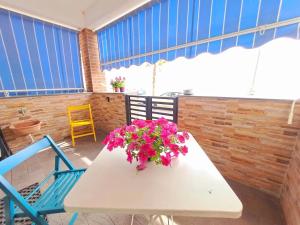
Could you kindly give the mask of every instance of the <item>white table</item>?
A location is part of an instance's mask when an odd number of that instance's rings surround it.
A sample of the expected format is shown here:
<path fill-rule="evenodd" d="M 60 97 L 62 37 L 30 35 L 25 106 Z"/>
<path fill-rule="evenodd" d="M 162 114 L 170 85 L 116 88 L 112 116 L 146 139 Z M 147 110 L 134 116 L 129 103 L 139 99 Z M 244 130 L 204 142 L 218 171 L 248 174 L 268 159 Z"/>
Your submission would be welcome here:
<path fill-rule="evenodd" d="M 185 156 L 182 156 L 172 161 L 172 167 L 164 167 L 150 162 L 145 170 L 137 172 L 135 167 L 135 163 L 131 164 L 126 161 L 126 155 L 124 149 L 115 149 L 111 152 L 104 148 L 65 199 L 64 205 L 67 212 L 88 212 L 113 213 L 156 215 L 189 216 L 204 217 L 235 218 L 241 217 L 242 209 L 242 203 L 210 160 L 192 136 L 190 134 L 190 139 L 187 143 L 190 152 Z"/>

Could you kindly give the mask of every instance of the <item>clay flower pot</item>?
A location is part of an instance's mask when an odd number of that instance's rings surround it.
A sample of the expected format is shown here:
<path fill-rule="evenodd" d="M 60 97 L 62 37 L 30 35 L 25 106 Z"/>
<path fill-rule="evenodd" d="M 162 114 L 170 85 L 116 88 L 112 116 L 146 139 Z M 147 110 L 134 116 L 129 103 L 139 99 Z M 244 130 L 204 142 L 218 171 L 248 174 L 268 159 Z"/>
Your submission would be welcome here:
<path fill-rule="evenodd" d="M 114 92 L 119 92 L 119 88 L 118 87 L 114 87 Z"/>
<path fill-rule="evenodd" d="M 120 87 L 120 92 L 125 92 L 125 87 Z"/>

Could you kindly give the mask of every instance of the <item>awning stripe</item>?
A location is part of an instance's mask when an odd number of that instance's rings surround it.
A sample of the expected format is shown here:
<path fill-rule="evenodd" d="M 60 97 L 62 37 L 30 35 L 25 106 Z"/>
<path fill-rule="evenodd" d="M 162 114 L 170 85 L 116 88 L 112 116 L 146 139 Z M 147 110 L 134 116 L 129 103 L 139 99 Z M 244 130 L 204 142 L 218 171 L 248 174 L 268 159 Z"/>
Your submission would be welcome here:
<path fill-rule="evenodd" d="M 108 63 L 102 63 L 102 65 L 108 65 L 113 63 L 117 63 L 123 60 L 125 61 L 153 55 L 164 53 L 189 47 L 198 46 L 202 44 L 208 43 L 220 40 L 222 40 L 234 37 L 238 37 L 249 34 L 255 34 L 258 32 L 265 32 L 268 30 L 272 30 L 275 28 L 285 27 L 286 26 L 300 23 L 300 17 L 292 19 L 286 21 L 282 21 L 271 24 L 259 26 L 258 27 L 245 30 L 239 32 L 235 32 L 218 36 L 205 39 L 188 43 L 171 47 L 142 54 L 139 54 L 121 59 L 107 62 Z"/>
<path fill-rule="evenodd" d="M 9 92 L 10 96 L 23 95 L 34 95 L 75 92 L 83 90 L 83 83 L 81 77 L 81 71 L 79 55 L 78 32 L 42 21 L 0 8 L 0 78 L 1 82 L 0 93 L 0 97 L 4 97 Z"/>
<path fill-rule="evenodd" d="M 300 7 L 300 2 L 296 2 L 292 0 L 283 1 L 279 0 L 270 1 L 266 0 L 163 0 L 126 17 L 122 20 L 108 26 L 98 31 L 98 38 L 102 39 L 103 45 L 109 45 L 109 49 L 100 51 L 100 54 L 108 55 L 101 60 L 102 69 L 118 68 L 122 66 L 139 65 L 146 61 L 154 64 L 158 59 L 172 60 L 178 57 L 183 56 L 189 58 L 194 57 L 202 52 L 218 53 L 234 46 L 240 46 L 251 48 L 259 46 L 277 37 L 278 28 L 300 23 L 300 13 L 290 8 L 292 4 L 294 8 Z M 286 10 L 290 10 L 293 16 L 289 16 Z M 284 36 L 284 29 L 281 30 L 280 36 Z M 124 24 L 127 24 L 128 29 L 124 29 Z M 106 32 L 110 35 L 105 39 Z M 128 43 L 125 48 L 126 41 Z M 111 35 L 113 30 L 114 35 Z"/>

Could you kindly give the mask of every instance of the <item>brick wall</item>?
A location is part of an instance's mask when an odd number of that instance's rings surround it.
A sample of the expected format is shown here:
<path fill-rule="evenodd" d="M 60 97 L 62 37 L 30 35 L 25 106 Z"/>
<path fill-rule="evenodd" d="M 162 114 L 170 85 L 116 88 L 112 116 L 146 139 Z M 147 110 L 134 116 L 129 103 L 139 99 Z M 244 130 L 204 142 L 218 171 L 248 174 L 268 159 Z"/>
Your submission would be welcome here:
<path fill-rule="evenodd" d="M 295 148 L 295 150 L 292 156 L 289 169 L 288 169 L 284 184 L 282 193 L 281 198 L 281 202 L 287 224 L 288 225 L 299 225 L 300 223 L 300 136 L 298 136 L 297 142 Z"/>
<path fill-rule="evenodd" d="M 287 125 L 287 119 L 291 105 L 291 101 L 257 100 L 203 97 L 179 97 L 179 127 L 192 133 L 224 176 L 272 194 L 278 197 L 283 189 L 282 205 L 288 209 L 295 200 L 295 193 L 299 194 L 299 189 L 295 188 L 295 182 L 292 178 L 299 175 L 299 167 L 295 168 L 300 157 L 294 155 L 286 180 L 287 184 L 283 186 L 286 172 L 288 168 L 295 145 L 300 125 L 300 107 L 296 108 L 296 114 L 292 125 Z M 66 109 L 67 105 L 77 105 L 91 103 L 96 129 L 100 129 L 106 133 L 126 123 L 125 108 L 125 99 L 123 94 L 103 93 L 86 93 L 78 94 L 0 99 L 0 127 L 6 126 L 13 121 L 18 120 L 19 115 L 17 111 L 19 107 L 26 107 L 32 117 L 44 121 L 41 131 L 33 135 L 37 139 L 46 134 L 50 134 L 57 141 L 69 136 L 69 127 Z M 14 150 L 19 149 L 29 144 L 29 139 L 22 137 L 16 137 L 9 129 L 5 129 L 5 135 L 10 145 Z"/>
<path fill-rule="evenodd" d="M 83 67 L 85 80 L 86 84 L 86 88 L 88 92 L 102 92 L 106 91 L 106 89 L 105 76 L 103 72 L 101 72 L 100 65 L 98 45 L 97 38 L 97 34 L 94 32 L 88 29 L 83 29 L 79 34 L 79 41 Z"/>
<path fill-rule="evenodd" d="M 28 97 L 10 98 L 0 98 L 0 127 L 4 128 L 4 135 L 13 151 L 20 149 L 30 144 L 30 139 L 24 136 L 19 137 L 13 134 L 11 130 L 7 126 L 12 122 L 17 121 L 21 115 L 18 113 L 18 109 L 24 107 L 29 111 L 25 114 L 32 116 L 32 118 L 41 120 L 43 123 L 40 131 L 33 134 L 34 138 L 37 139 L 41 138 L 44 135 L 49 134 L 56 140 L 61 140 L 68 136 L 69 136 L 69 124 L 67 114 L 67 106 L 72 105 L 80 105 L 90 103 L 90 98 L 91 94 L 87 93 L 82 94 L 58 95 Z"/>
<path fill-rule="evenodd" d="M 205 97 L 179 97 L 179 128 L 187 130 L 191 132 L 221 172 L 227 177 L 237 181 L 269 193 L 278 197 L 281 191 L 285 174 L 289 164 L 300 125 L 300 117 L 295 117 L 293 125 L 286 125 L 291 104 L 291 101 L 240 99 Z"/>
<path fill-rule="evenodd" d="M 106 133 L 107 133 L 118 127 L 120 127 L 126 124 L 125 100 L 125 99 L 123 94 L 114 93 L 108 94 L 110 93 L 94 93 L 92 97 L 93 111 L 93 115 L 95 123 L 95 126 L 99 129 L 100 129 Z"/>

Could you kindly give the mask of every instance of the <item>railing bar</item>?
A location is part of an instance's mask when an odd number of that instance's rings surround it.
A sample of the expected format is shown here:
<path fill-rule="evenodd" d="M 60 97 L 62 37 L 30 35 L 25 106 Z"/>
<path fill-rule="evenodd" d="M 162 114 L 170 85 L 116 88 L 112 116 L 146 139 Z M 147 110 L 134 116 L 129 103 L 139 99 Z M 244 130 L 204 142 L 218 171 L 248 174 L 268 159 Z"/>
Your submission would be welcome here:
<path fill-rule="evenodd" d="M 172 113 L 156 112 L 152 112 L 152 116 L 154 114 L 160 115 L 173 116 L 175 115 Z"/>
<path fill-rule="evenodd" d="M 146 101 L 142 100 L 140 100 L 130 99 L 130 102 L 137 102 L 146 103 Z"/>
<path fill-rule="evenodd" d="M 176 98 L 174 97 L 167 97 L 159 96 L 161 97 L 155 96 L 151 97 L 154 99 L 162 99 L 173 100 Z"/>
<path fill-rule="evenodd" d="M 131 108 L 131 111 L 146 112 L 146 110 L 137 109 Z"/>
<path fill-rule="evenodd" d="M 152 107 L 153 110 L 160 110 L 173 111 L 174 109 L 175 108 L 171 108 L 157 107 Z"/>
<path fill-rule="evenodd" d="M 152 105 L 156 104 L 169 105 L 174 105 L 174 102 L 155 102 L 157 101 L 154 102 L 153 100 Z"/>
<path fill-rule="evenodd" d="M 131 115 L 140 116 L 146 116 L 146 114 L 142 115 L 143 114 L 131 113 Z"/>
<path fill-rule="evenodd" d="M 129 104 L 132 106 L 145 107 L 147 106 L 145 105 L 133 104 Z"/>
<path fill-rule="evenodd" d="M 131 118 L 132 120 L 139 119 L 140 119 L 142 118 L 132 117 Z M 145 120 L 146 118 L 146 116 L 142 116 L 140 117 L 144 117 Z"/>
<path fill-rule="evenodd" d="M 11 90 L 0 90 L 0 92 L 29 92 L 34 91 L 32 92 L 37 91 L 53 91 L 68 90 L 84 90 L 84 88 L 56 88 L 54 89 L 27 89 Z"/>

